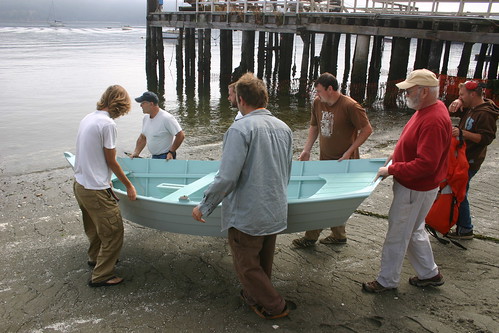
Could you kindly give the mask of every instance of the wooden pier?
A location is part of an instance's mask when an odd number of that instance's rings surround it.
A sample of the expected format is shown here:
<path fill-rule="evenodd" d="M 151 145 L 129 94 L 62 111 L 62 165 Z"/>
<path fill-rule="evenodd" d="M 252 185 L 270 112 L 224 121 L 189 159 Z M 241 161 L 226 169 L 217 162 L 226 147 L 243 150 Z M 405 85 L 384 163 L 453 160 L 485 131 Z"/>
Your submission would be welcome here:
<path fill-rule="evenodd" d="M 223 86 L 247 71 L 255 72 L 255 50 L 257 50 L 257 72 L 259 77 L 268 77 L 272 67 L 273 57 L 278 74 L 279 88 L 284 93 L 289 90 L 291 72 L 294 35 L 299 35 L 303 42 L 302 62 L 300 68 L 300 93 L 306 95 L 309 83 L 322 72 L 328 71 L 336 75 L 339 38 L 344 35 L 344 42 L 349 45 L 351 36 L 355 34 L 355 52 L 351 60 L 350 47 L 345 47 L 345 70 L 342 87 L 344 93 L 349 82 L 349 93 L 352 97 L 369 105 L 377 96 L 384 39 L 390 38 L 392 45 L 390 64 L 384 102 L 386 107 L 396 107 L 397 90 L 394 85 L 405 78 L 407 73 L 411 38 L 417 38 L 418 44 L 414 68 L 428 68 L 446 78 L 450 43 L 463 43 L 463 49 L 456 82 L 466 81 L 473 44 L 478 43 L 482 45 L 478 58 L 474 78 L 486 80 L 496 86 L 499 55 L 499 1 L 485 0 L 457 1 L 443 0 L 404 1 L 382 0 L 351 1 L 279 0 L 192 1 L 190 7 L 184 7 L 174 12 L 158 12 L 157 0 L 148 0 L 148 42 L 147 69 L 148 81 L 152 77 L 150 89 L 161 91 L 161 78 L 162 68 L 160 51 L 162 47 L 162 28 L 176 28 L 180 32 L 177 53 L 177 75 L 182 77 L 182 55 L 185 55 L 185 76 L 187 81 L 193 81 L 195 49 L 194 30 L 198 31 L 198 82 L 209 82 L 211 29 L 221 29 L 220 46 L 222 54 L 220 80 Z M 241 64 L 234 69 L 232 62 L 232 33 L 235 29 L 243 32 Z M 323 34 L 322 50 L 319 57 L 314 54 L 316 34 Z M 487 77 L 482 77 L 483 68 L 489 56 Z M 258 47 L 255 46 L 255 34 L 258 30 Z M 445 93 L 452 96 L 455 92 Z M 160 74 L 158 79 L 156 67 Z M 490 92 L 499 95 L 498 91 Z"/>

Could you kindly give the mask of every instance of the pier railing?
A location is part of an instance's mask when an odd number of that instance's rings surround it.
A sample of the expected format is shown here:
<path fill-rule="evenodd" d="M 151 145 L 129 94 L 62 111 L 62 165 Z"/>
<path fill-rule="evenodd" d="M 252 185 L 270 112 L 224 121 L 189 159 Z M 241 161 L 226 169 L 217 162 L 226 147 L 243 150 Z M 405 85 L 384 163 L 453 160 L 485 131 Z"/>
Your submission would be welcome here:
<path fill-rule="evenodd" d="M 475 17 L 490 17 L 499 16 L 499 0 L 427 0 L 409 1 L 387 0 L 277 0 L 197 0 L 191 3 L 191 7 L 181 7 L 180 10 L 188 10 L 200 12 L 240 12 L 244 13 L 249 12 L 259 12 L 267 14 L 284 13 L 311 13 L 315 12 L 324 13 L 330 12 L 353 13 L 367 13 L 412 15 Z"/>

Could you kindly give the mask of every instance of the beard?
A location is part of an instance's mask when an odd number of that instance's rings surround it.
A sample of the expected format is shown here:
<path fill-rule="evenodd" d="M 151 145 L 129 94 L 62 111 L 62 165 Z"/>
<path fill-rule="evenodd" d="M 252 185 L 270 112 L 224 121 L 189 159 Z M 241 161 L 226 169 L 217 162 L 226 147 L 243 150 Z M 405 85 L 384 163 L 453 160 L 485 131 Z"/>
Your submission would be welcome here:
<path fill-rule="evenodd" d="M 419 93 L 418 95 L 413 98 L 414 97 L 407 97 L 406 102 L 407 106 L 412 109 L 416 110 L 419 108 L 420 102 L 420 98 Z"/>

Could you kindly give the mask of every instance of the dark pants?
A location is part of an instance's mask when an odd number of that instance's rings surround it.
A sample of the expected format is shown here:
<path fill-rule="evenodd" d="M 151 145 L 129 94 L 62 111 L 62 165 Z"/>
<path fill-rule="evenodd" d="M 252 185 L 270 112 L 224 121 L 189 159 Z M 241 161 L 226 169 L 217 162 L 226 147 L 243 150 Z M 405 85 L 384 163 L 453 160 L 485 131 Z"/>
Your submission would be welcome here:
<path fill-rule="evenodd" d="M 273 286 L 271 282 L 271 276 L 275 246 L 277 235 L 259 236 L 252 236 L 244 233 L 234 228 L 228 229 L 228 239 L 232 254 L 234 266 L 239 279 L 243 287 L 243 293 L 247 301 L 251 305 L 257 304 L 263 307 L 268 314 L 280 314 L 284 309 L 285 305 L 285 301 Z"/>

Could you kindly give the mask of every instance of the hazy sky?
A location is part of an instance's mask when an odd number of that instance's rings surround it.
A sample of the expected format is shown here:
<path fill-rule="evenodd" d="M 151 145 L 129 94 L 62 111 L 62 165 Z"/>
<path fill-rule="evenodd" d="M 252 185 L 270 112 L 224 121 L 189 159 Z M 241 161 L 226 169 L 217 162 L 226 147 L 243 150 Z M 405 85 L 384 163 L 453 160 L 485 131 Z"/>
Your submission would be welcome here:
<path fill-rule="evenodd" d="M 120 22 L 124 24 L 145 24 L 146 10 L 146 6 L 147 0 L 82 0 L 78 1 L 72 0 L 0 0 L 0 23 L 5 22 L 17 22 L 21 23 L 26 22 L 45 21 L 57 19 L 65 22 L 74 21 L 89 21 Z M 55 18 L 51 9 L 53 1 L 54 6 Z"/>

